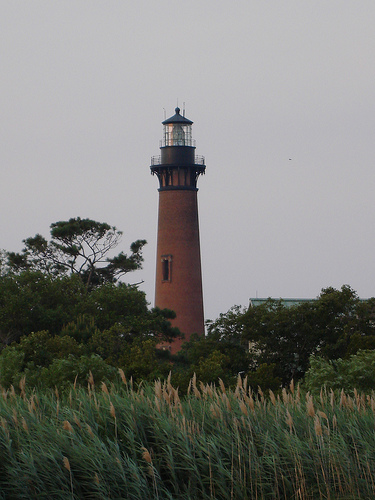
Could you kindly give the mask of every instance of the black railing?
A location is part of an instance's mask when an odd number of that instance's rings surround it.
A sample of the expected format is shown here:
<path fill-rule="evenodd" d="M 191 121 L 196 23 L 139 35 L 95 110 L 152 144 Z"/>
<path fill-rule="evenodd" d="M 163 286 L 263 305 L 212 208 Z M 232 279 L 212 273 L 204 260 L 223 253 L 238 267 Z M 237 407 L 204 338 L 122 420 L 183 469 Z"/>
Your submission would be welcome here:
<path fill-rule="evenodd" d="M 194 162 L 194 164 L 199 165 L 205 165 L 205 157 L 200 155 L 195 155 Z M 157 165 L 161 165 L 161 155 L 157 155 L 159 156 L 155 156 L 151 157 L 151 166 Z"/>

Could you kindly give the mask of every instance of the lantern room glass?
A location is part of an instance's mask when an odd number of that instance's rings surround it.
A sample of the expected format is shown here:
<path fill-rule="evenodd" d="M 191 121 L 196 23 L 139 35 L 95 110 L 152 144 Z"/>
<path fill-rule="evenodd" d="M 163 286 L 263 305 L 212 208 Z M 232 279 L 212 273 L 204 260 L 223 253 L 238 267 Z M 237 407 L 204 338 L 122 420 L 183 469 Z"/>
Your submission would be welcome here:
<path fill-rule="evenodd" d="M 180 123 L 171 123 L 164 125 L 164 129 L 163 146 L 193 146 L 192 133 L 192 129 L 191 125 L 184 124 Z"/>

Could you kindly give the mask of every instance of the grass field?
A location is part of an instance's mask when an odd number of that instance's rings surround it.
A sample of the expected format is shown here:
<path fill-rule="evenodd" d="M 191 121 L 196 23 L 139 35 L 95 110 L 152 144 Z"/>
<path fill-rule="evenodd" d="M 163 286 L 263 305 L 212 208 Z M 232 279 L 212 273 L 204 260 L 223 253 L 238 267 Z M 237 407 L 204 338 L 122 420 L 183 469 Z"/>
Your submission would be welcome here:
<path fill-rule="evenodd" d="M 273 394 L 253 393 L 240 378 L 234 390 L 191 382 L 189 394 L 181 399 L 169 380 L 135 388 L 123 378 L 118 385 L 96 387 L 92 378 L 86 388 L 73 387 L 68 394 L 35 391 L 23 380 L 19 389 L 3 390 L 0 399 L 0 499 L 22 499 L 239 499 L 375 499 L 375 395 L 327 393 L 323 390 L 316 399 L 292 386 L 277 397 Z"/>

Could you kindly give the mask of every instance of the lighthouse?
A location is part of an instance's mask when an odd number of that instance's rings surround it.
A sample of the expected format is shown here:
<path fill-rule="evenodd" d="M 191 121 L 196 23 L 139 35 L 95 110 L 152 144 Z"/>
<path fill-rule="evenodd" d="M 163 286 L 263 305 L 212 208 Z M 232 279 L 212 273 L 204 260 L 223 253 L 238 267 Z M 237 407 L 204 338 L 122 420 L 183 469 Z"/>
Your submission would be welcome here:
<path fill-rule="evenodd" d="M 155 306 L 175 310 L 176 316 L 172 323 L 185 335 L 183 339 L 175 339 L 169 347 L 173 354 L 181 348 L 182 343 L 188 341 L 193 333 L 204 334 L 204 317 L 198 212 L 197 191 L 197 181 L 199 176 L 205 173 L 205 158 L 195 154 L 195 142 L 192 136 L 192 122 L 180 113 L 178 106 L 173 116 L 163 122 L 163 136 L 160 146 L 160 155 L 151 158 L 151 173 L 157 176 L 159 181 L 159 198 L 157 244 L 155 299 Z"/>

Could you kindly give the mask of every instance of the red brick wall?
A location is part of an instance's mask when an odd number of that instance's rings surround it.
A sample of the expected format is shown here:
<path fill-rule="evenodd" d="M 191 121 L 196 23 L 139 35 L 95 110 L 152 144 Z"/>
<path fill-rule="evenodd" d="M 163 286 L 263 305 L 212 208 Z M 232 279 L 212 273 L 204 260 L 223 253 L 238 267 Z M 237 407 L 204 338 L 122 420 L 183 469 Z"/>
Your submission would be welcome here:
<path fill-rule="evenodd" d="M 189 339 L 192 333 L 204 334 L 204 322 L 201 265 L 200 252 L 197 195 L 197 191 L 191 190 L 167 190 L 159 192 L 158 240 L 157 247 L 155 305 L 161 308 L 168 308 L 174 310 L 177 316 L 173 322 L 185 335 L 185 341 Z M 163 281 L 162 266 L 162 255 L 172 255 L 171 281 Z M 172 345 L 172 352 L 176 352 L 180 348 L 182 341 L 175 340 Z"/>

